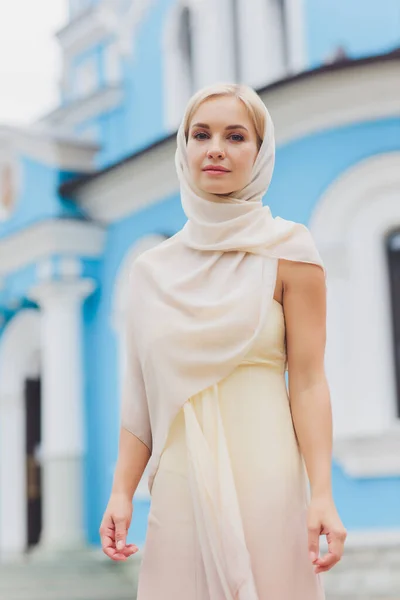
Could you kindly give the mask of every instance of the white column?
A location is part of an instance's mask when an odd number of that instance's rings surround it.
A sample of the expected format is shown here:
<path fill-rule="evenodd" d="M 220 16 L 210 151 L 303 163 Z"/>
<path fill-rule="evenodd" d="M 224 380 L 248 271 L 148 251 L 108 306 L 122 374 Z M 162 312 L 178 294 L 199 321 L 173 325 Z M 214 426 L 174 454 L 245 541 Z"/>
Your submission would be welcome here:
<path fill-rule="evenodd" d="M 41 456 L 43 484 L 43 525 L 39 548 L 44 551 L 65 550 L 72 549 L 84 544 L 83 517 L 83 486 L 82 461 L 84 449 L 83 405 L 82 340 L 82 302 L 94 289 L 94 283 L 89 280 L 75 280 L 66 282 L 60 281 L 45 282 L 31 290 L 30 297 L 38 303 L 41 309 L 42 375 L 42 433 Z"/>
<path fill-rule="evenodd" d="M 233 14 L 231 0 L 220 0 L 216 2 L 212 0 L 192 0 L 191 5 L 193 21 L 194 63 L 195 72 L 194 77 L 196 89 L 200 89 L 204 86 L 220 82 L 230 82 L 235 80 L 235 71 L 233 43 L 238 43 L 233 38 Z"/>
<path fill-rule="evenodd" d="M 287 43 L 288 62 L 288 66 L 290 73 L 295 73 L 303 71 L 307 66 L 306 46 L 305 13 L 304 0 L 285 0 L 286 43 Z"/>
<path fill-rule="evenodd" d="M 245 83 L 256 88 L 264 86 L 271 82 L 281 78 L 285 75 L 284 33 L 277 0 L 242 0 L 238 0 L 239 27 L 241 40 L 241 52 L 242 78 Z"/>

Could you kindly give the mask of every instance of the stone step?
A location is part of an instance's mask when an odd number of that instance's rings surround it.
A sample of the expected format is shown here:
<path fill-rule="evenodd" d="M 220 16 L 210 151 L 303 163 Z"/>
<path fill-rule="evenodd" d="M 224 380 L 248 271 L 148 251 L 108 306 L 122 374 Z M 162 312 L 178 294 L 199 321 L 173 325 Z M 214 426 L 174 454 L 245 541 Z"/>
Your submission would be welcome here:
<path fill-rule="evenodd" d="M 366 545 L 346 548 L 343 558 L 332 570 L 327 573 L 323 574 L 323 580 L 328 600 L 400 600 L 400 545 L 380 542 L 379 546 Z"/>
<path fill-rule="evenodd" d="M 136 600 L 136 578 L 137 562 L 133 557 L 124 563 L 116 563 L 96 553 L 83 553 L 75 557 L 71 556 L 59 556 L 55 559 L 45 559 L 29 558 L 23 561 L 0 566 L 0 600 Z"/>

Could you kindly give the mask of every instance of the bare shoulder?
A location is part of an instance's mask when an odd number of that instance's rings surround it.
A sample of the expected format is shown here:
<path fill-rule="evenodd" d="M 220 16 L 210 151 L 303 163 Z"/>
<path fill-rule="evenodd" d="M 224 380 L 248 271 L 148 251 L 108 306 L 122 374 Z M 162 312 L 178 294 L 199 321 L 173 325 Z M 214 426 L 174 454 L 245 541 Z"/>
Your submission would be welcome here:
<path fill-rule="evenodd" d="M 309 263 L 287 260 L 283 259 L 279 259 L 278 274 L 278 278 L 282 293 L 282 299 L 284 300 L 285 293 L 293 292 L 299 294 L 305 294 L 309 299 L 318 301 L 318 297 L 325 297 L 326 291 L 325 275 L 323 270 L 320 266 L 313 263 Z"/>
<path fill-rule="evenodd" d="M 314 376 L 316 372 L 321 372 L 323 366 L 326 337 L 326 285 L 324 271 L 319 265 L 285 260 L 280 260 L 278 272 L 282 287 L 282 296 L 286 327 L 286 336 L 288 356 L 288 368 L 292 375 L 307 382 Z"/>

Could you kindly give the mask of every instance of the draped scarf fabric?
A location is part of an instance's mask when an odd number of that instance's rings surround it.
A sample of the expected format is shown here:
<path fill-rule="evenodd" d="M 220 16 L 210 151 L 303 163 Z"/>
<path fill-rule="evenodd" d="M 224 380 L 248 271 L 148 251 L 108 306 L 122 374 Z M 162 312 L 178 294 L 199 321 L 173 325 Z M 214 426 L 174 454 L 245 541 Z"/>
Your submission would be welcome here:
<path fill-rule="evenodd" d="M 151 451 L 149 485 L 151 489 L 172 421 L 184 406 L 188 439 L 189 462 L 192 466 L 191 484 L 198 515 L 203 514 L 202 528 L 208 527 L 205 503 L 211 502 L 210 515 L 222 499 L 226 503 L 234 492 L 225 450 L 220 448 L 215 464 L 205 451 L 207 440 L 203 437 L 187 402 L 193 396 L 214 386 L 238 366 L 247 353 L 266 322 L 274 293 L 279 259 L 312 263 L 324 267 L 309 231 L 304 225 L 272 216 L 269 206 L 263 206 L 262 199 L 271 182 L 275 157 L 274 129 L 270 115 L 265 107 L 265 130 L 262 144 L 254 164 L 251 181 L 243 190 L 227 196 L 208 194 L 197 188 L 191 177 L 188 164 L 183 119 L 177 135 L 176 168 L 180 184 L 182 206 L 188 220 L 182 229 L 172 237 L 139 256 L 130 272 L 130 295 L 127 336 L 128 358 L 123 394 L 122 425 L 145 443 Z M 224 514 L 236 521 L 224 530 L 232 532 L 231 560 L 219 580 L 227 599 L 257 600 L 235 500 L 228 508 L 225 503 Z M 221 559 L 228 546 L 225 541 L 215 555 L 214 565 Z M 218 573 L 211 574 L 211 565 L 207 576 L 219 578 Z M 217 488 L 224 485 L 221 479 L 226 481 L 225 491 Z"/>

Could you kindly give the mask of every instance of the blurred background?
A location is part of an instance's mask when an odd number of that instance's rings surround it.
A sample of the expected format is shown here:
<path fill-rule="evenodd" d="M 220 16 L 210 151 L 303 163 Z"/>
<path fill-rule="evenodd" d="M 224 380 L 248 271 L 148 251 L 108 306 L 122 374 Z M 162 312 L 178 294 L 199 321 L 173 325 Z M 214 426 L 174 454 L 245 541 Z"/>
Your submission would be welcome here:
<path fill-rule="evenodd" d="M 98 530 L 110 491 L 117 452 L 125 312 L 127 304 L 126 273 L 138 254 L 177 232 L 185 223 L 174 166 L 175 134 L 188 98 L 200 87 L 218 81 L 245 82 L 258 90 L 274 119 L 277 145 L 276 169 L 266 201 L 274 214 L 309 226 L 328 271 L 328 331 L 326 366 L 334 414 L 334 451 L 333 474 L 335 501 L 349 534 L 344 559 L 324 578 L 329 600 L 400 600 L 400 0 L 89 0 L 1 0 L 0 9 L 0 600 L 133 600 L 140 553 L 123 565 L 113 563 L 100 552 Z M 143 548 L 149 503 L 145 473 L 134 501 L 135 512 L 129 538 Z"/>

